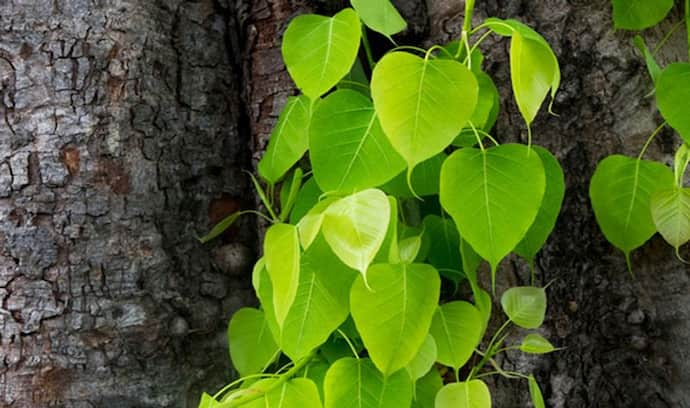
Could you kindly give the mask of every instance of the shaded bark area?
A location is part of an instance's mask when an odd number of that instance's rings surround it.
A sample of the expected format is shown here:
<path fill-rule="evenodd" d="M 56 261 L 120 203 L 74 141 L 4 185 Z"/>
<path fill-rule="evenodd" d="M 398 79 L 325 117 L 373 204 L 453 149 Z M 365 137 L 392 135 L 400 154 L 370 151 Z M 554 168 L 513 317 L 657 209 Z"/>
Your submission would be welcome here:
<path fill-rule="evenodd" d="M 0 343 L 0 406 L 17 407 L 168 407 L 196 406 L 201 389 L 215 389 L 230 375 L 224 331 L 232 311 L 253 301 L 248 279 L 255 236 L 253 223 L 247 219 L 214 247 L 200 245 L 195 239 L 221 218 L 242 207 L 253 206 L 245 176 L 240 171 L 250 166 L 246 138 L 240 131 L 242 108 L 240 101 L 236 13 L 219 2 L 171 0 L 0 0 Z"/>

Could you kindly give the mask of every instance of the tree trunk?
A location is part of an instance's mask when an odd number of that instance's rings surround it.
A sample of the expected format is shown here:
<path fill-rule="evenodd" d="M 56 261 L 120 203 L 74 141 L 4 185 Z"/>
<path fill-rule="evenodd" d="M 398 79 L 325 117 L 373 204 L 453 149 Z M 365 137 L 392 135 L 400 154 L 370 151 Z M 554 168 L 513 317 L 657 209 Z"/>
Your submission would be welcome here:
<path fill-rule="evenodd" d="M 250 157 L 258 159 L 287 96 L 296 93 L 279 56 L 281 35 L 292 16 L 308 11 L 331 13 L 348 2 L 317 0 L 114 0 L 7 0 L 0 2 L 0 164 L 0 326 L 0 405 L 19 407 L 195 407 L 200 390 L 212 391 L 231 376 L 223 332 L 228 318 L 237 307 L 254 303 L 248 270 L 258 248 L 254 223 L 248 219 L 211 246 L 198 245 L 194 236 L 237 208 L 255 205 L 242 170 L 251 168 Z M 542 113 L 533 127 L 534 141 L 556 153 L 564 168 L 568 189 L 559 223 L 537 262 L 538 284 L 549 284 L 549 310 L 543 333 L 564 350 L 542 357 L 507 356 L 503 365 L 536 374 L 550 407 L 690 407 L 690 298 L 688 268 L 675 260 L 670 249 L 657 238 L 634 254 L 635 279 L 627 273 L 623 256 L 606 243 L 594 220 L 588 197 L 588 184 L 598 160 L 614 151 L 635 156 L 660 119 L 648 94 L 652 87 L 641 58 L 633 50 L 631 33 L 613 31 L 609 0 L 478 0 L 477 19 L 489 16 L 521 19 L 545 35 L 560 59 L 563 81 L 554 109 L 560 117 Z M 403 40 L 426 46 L 458 37 L 464 5 L 458 0 L 395 0 L 411 26 Z M 485 43 L 486 69 L 495 79 L 502 93 L 502 112 L 495 132 L 503 142 L 526 139 L 526 132 L 511 95 L 506 40 L 493 39 Z M 526 383 L 501 381 L 491 384 L 496 408 L 529 406 Z M 501 286 L 527 283 L 529 272 L 521 260 L 509 259 L 498 272 Z M 665 131 L 650 150 L 649 156 L 668 161 L 679 140 Z M 682 34 L 678 33 L 660 53 L 664 63 L 688 58 Z M 661 39 L 680 16 L 679 9 L 670 20 L 644 34 L 651 43 Z"/>
<path fill-rule="evenodd" d="M 248 280 L 256 231 L 249 219 L 225 236 L 223 245 L 201 246 L 195 238 L 220 219 L 243 206 L 253 206 L 246 176 L 239 171 L 250 166 L 247 136 L 241 127 L 244 114 L 240 100 L 240 57 L 235 5 L 212 1 L 88 0 L 1 0 L 0 5 L 0 219 L 0 407 L 195 407 L 201 390 L 217 388 L 230 374 L 224 333 L 228 318 L 236 308 L 254 301 Z"/>

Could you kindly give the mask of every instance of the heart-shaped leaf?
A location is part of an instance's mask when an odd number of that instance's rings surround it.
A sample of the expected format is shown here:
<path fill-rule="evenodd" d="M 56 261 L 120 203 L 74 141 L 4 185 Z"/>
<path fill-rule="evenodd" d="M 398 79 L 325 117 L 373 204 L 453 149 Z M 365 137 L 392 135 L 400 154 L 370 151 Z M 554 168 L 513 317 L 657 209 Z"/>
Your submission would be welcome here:
<path fill-rule="evenodd" d="M 363 278 L 359 276 L 352 286 L 350 297 L 351 313 L 359 332 L 372 360 L 381 372 L 388 375 L 406 366 L 415 356 L 424 342 L 440 295 L 440 281 L 437 271 L 428 264 L 375 264 L 370 267 L 368 273 L 368 289 Z"/>
<path fill-rule="evenodd" d="M 678 251 L 679 247 L 690 241 L 690 189 L 686 188 L 674 188 L 655 192 L 651 198 L 651 206 L 652 216 L 657 229 L 664 239 Z"/>
<path fill-rule="evenodd" d="M 278 347 L 267 324 L 263 311 L 251 308 L 242 308 L 233 315 L 229 325 L 227 334 L 231 359 L 236 370 L 243 376 L 259 373 L 277 356 Z"/>
<path fill-rule="evenodd" d="M 413 383 L 405 370 L 400 370 L 393 374 L 385 377 L 378 371 L 373 363 L 368 359 L 343 358 L 334 363 L 327 372 L 324 385 L 325 391 L 325 408 L 349 408 L 356 407 L 379 408 L 392 408 L 409 407 L 412 400 L 412 391 Z"/>
<path fill-rule="evenodd" d="M 417 164 L 439 153 L 450 144 L 471 117 L 477 103 L 478 85 L 474 75 L 462 64 L 456 61 L 430 58 L 425 59 L 405 52 L 392 52 L 383 57 L 373 70 L 371 87 L 373 100 L 383 129 L 394 147 L 407 162 L 409 175 Z"/>
<path fill-rule="evenodd" d="M 273 289 L 272 299 L 275 310 L 275 315 L 278 325 L 282 326 L 289 309 L 294 301 L 299 283 L 300 265 L 300 247 L 297 227 L 287 224 L 275 224 L 267 230 L 264 242 L 264 254 L 266 269 L 270 277 Z"/>
<path fill-rule="evenodd" d="M 337 256 L 347 265 L 361 272 L 365 280 L 369 265 L 382 245 L 388 228 L 390 213 L 390 204 L 387 196 L 379 190 L 369 189 L 343 198 L 331 204 L 324 213 L 323 223 L 321 227 L 325 238 Z"/>
<path fill-rule="evenodd" d="M 351 4 L 362 20 L 369 28 L 384 35 L 389 37 L 403 30 L 407 27 L 407 23 L 402 17 L 392 3 L 388 0 L 351 0 Z"/>
<path fill-rule="evenodd" d="M 656 231 L 651 212 L 651 196 L 655 191 L 673 188 L 673 175 L 670 169 L 662 164 L 650 161 L 635 159 L 619 155 L 614 155 L 606 158 L 600 162 L 592 178 L 589 191 L 593 209 L 598 223 L 607 240 L 624 252 L 629 263 L 629 253 L 644 244 Z"/>
<path fill-rule="evenodd" d="M 470 303 L 462 301 L 453 301 L 439 306 L 434 314 L 430 332 L 436 342 L 438 351 L 437 361 L 457 370 L 467 362 L 480 342 L 483 323 L 479 311 Z"/>
<path fill-rule="evenodd" d="M 416 381 L 415 386 L 414 400 L 412 404 L 411 408 L 433 408 L 434 406 L 436 394 L 443 386 L 443 379 L 438 370 L 432 369 L 423 377 Z"/>
<path fill-rule="evenodd" d="M 435 408 L 490 408 L 492 403 L 490 391 L 484 382 L 480 380 L 472 380 L 468 382 L 461 382 L 448 384 L 439 391 L 436 397 L 435 404 Z"/>
<path fill-rule="evenodd" d="M 405 168 L 405 162 L 393 148 L 381 128 L 372 103 L 370 99 L 358 92 L 350 90 L 339 90 L 325 97 L 314 114 L 310 128 L 310 158 L 315 178 L 322 191 L 350 193 L 381 185 L 394 177 Z"/>
<path fill-rule="evenodd" d="M 690 143 L 690 109 L 688 106 L 688 100 L 690 100 L 690 64 L 686 63 L 676 63 L 668 66 L 660 74 L 656 83 L 656 94 L 658 107 L 663 117 L 673 128 L 677 130 L 686 143 Z"/>
<path fill-rule="evenodd" d="M 557 349 L 546 339 L 540 335 L 535 333 L 531 333 L 524 337 L 520 345 L 520 351 L 531 354 L 544 354 L 552 352 Z"/>
<path fill-rule="evenodd" d="M 282 46 L 282 53 L 286 68 L 300 90 L 311 99 L 316 100 L 339 82 L 350 70 L 356 60 L 361 34 L 361 25 L 358 17 L 354 10 L 348 8 L 343 10 L 331 18 L 312 14 L 300 15 L 291 21 L 284 35 Z"/>
<path fill-rule="evenodd" d="M 613 0 L 613 12 L 614 26 L 619 29 L 640 30 L 656 25 L 663 20 L 672 8 L 674 3 L 673 0 Z"/>
<path fill-rule="evenodd" d="M 545 317 L 547 303 L 545 289 L 536 287 L 513 287 L 504 292 L 501 298 L 501 305 L 508 318 L 515 324 L 520 327 L 528 329 L 535 329 L 541 326 Z"/>
<path fill-rule="evenodd" d="M 537 216 L 545 189 L 545 174 L 541 159 L 535 151 L 523 145 L 507 144 L 484 150 L 464 148 L 453 153 L 444 163 L 441 173 L 440 198 L 442 206 L 453 218 L 461 235 L 483 259 L 488 260 L 492 268 L 492 282 L 497 265 L 522 240 Z"/>
<path fill-rule="evenodd" d="M 252 401 L 242 405 L 242 407 L 251 408 L 291 408 L 295 407 L 306 408 L 321 408 L 322 406 L 317 386 L 316 386 L 312 380 L 305 378 L 295 378 L 283 383 L 279 386 L 271 388 L 261 397 Z M 248 396 L 252 395 L 248 393 Z"/>
<path fill-rule="evenodd" d="M 267 149 L 258 165 L 259 174 L 269 183 L 274 184 L 280 180 L 285 174 L 307 151 L 309 140 L 309 134 L 308 130 L 311 116 L 311 102 L 305 95 L 289 98 L 271 134 Z"/>
<path fill-rule="evenodd" d="M 416 381 L 427 374 L 431 369 L 437 359 L 437 347 L 435 341 L 431 335 L 427 335 L 421 347 L 415 357 L 409 363 L 406 368 L 412 380 Z"/>

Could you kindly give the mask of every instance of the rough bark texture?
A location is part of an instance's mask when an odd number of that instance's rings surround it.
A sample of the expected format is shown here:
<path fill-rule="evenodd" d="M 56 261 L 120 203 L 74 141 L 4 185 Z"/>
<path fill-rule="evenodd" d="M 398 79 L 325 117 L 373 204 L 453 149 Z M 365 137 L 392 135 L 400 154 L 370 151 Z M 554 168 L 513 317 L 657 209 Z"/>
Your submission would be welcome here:
<path fill-rule="evenodd" d="M 226 246 L 214 248 L 197 244 L 195 237 L 216 221 L 244 205 L 253 206 L 245 176 L 239 171 L 250 166 L 246 135 L 239 132 L 243 110 L 240 101 L 235 12 L 214 1 L 92 0 L 1 0 L 0 5 L 0 325 L 0 407 L 194 407 L 201 389 L 215 389 L 230 374 L 223 330 L 232 311 L 252 300 L 246 273 L 253 257 L 254 227 L 248 222 L 225 237 Z"/>
<path fill-rule="evenodd" d="M 256 249 L 255 227 L 248 219 L 213 246 L 200 246 L 193 237 L 223 216 L 254 201 L 240 169 L 250 168 L 248 144 L 257 160 L 287 96 L 296 93 L 280 59 L 280 38 L 292 15 L 310 11 L 332 13 L 348 2 L 319 0 L 0 0 L 0 397 L 0 405 L 16 407 L 193 407 L 201 389 L 214 390 L 230 375 L 223 330 L 229 315 L 241 305 L 253 304 L 248 269 Z M 543 332 L 565 351 L 536 359 L 510 355 L 505 366 L 536 374 L 550 407 L 690 407 L 690 298 L 688 268 L 675 260 L 670 249 L 657 238 L 634 254 L 636 279 L 627 274 L 623 256 L 606 243 L 595 222 L 586 191 L 597 161 L 616 151 L 634 156 L 659 121 L 652 98 L 645 97 L 651 87 L 640 58 L 634 53 L 629 32 L 613 32 L 609 0 L 478 0 L 477 20 L 487 16 L 516 17 L 541 31 L 557 51 L 564 80 L 554 108 L 560 118 L 541 113 L 533 128 L 535 141 L 555 152 L 565 169 L 568 189 L 560 222 L 537 263 L 539 284 L 550 282 L 550 307 Z M 458 0 L 395 0 L 411 26 L 400 41 L 429 45 L 458 37 L 464 5 Z M 499 85 L 504 102 L 496 133 L 502 141 L 524 140 L 526 133 L 511 96 L 506 39 L 486 41 L 487 69 Z M 526 383 L 501 381 L 491 384 L 497 408 L 529 406 Z M 499 276 L 501 286 L 527 283 L 528 268 L 516 258 L 503 263 Z M 668 161 L 678 140 L 665 131 L 650 150 L 650 156 Z M 679 34 L 663 49 L 663 62 L 685 59 L 686 44 Z M 669 30 L 672 20 L 646 33 L 652 43 Z"/>

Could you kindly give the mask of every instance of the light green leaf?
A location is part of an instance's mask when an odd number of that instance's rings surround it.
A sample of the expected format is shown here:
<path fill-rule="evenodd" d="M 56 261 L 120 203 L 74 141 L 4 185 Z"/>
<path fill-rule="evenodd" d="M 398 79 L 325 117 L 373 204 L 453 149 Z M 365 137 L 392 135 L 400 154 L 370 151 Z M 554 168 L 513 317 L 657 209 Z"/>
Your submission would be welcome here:
<path fill-rule="evenodd" d="M 289 98 L 272 132 L 267 149 L 258 165 L 259 175 L 272 184 L 278 182 L 286 173 L 305 153 L 308 147 L 309 139 L 309 134 L 308 130 L 311 116 L 311 102 L 305 95 Z"/>
<path fill-rule="evenodd" d="M 690 163 L 690 146 L 687 144 L 682 144 L 676 152 L 674 162 L 674 178 L 676 186 L 682 187 L 684 174 L 687 168 Z"/>
<path fill-rule="evenodd" d="M 650 161 L 635 159 L 619 155 L 614 155 L 606 158 L 600 162 L 591 180 L 589 192 L 594 212 L 598 223 L 607 240 L 624 252 L 628 260 L 630 252 L 644 244 L 656 231 L 651 212 L 651 196 L 654 191 L 673 188 L 673 175 L 670 169 L 662 164 Z"/>
<path fill-rule="evenodd" d="M 673 0 L 613 0 L 613 12 L 614 26 L 618 29 L 641 30 L 655 25 L 662 21 L 673 7 Z"/>
<path fill-rule="evenodd" d="M 285 181 L 281 187 L 280 196 L 280 200 L 281 210 L 279 216 L 279 220 L 287 220 L 290 213 L 295 203 L 302 184 L 303 172 L 301 168 L 296 167 L 291 178 Z"/>
<path fill-rule="evenodd" d="M 415 167 L 412 173 L 411 180 L 412 187 L 417 195 L 422 197 L 439 194 L 439 178 L 441 167 L 447 156 L 445 153 L 441 153 L 431 158 L 424 161 Z M 413 198 L 415 196 L 408 186 L 405 171 L 403 171 L 380 188 L 387 193 L 402 198 Z"/>
<path fill-rule="evenodd" d="M 528 329 L 535 329 L 541 326 L 545 317 L 547 303 L 545 289 L 536 287 L 513 287 L 504 292 L 501 298 L 501 305 L 508 318 L 515 324 L 520 327 Z"/>
<path fill-rule="evenodd" d="M 460 253 L 460 237 L 456 227 L 452 220 L 433 215 L 428 215 L 423 219 L 424 231 L 423 239 L 429 242 L 429 251 L 427 257 L 427 261 L 437 269 L 446 278 L 457 285 L 464 277 L 462 259 Z"/>
<path fill-rule="evenodd" d="M 471 117 L 477 103 L 478 85 L 474 75 L 462 64 L 454 60 L 426 59 L 404 52 L 392 52 L 383 57 L 373 70 L 371 87 L 373 100 L 383 129 L 391 142 L 408 164 L 408 174 L 418 164 L 436 155 L 449 145 Z"/>
<path fill-rule="evenodd" d="M 533 375 L 530 375 L 528 380 L 529 386 L 529 390 L 532 401 L 534 408 L 545 408 L 545 403 L 541 391 L 537 382 Z"/>
<path fill-rule="evenodd" d="M 375 264 L 370 267 L 368 273 L 368 289 L 362 276 L 353 283 L 350 295 L 351 314 L 370 357 L 382 373 L 388 375 L 406 366 L 417 354 L 427 335 L 440 294 L 440 279 L 436 270 L 428 264 Z"/>
<path fill-rule="evenodd" d="M 326 374 L 325 385 L 325 408 L 350 408 L 354 407 L 379 408 L 394 408 L 409 407 L 411 403 L 413 384 L 405 370 L 400 370 L 385 378 L 376 368 L 374 364 L 368 359 L 343 358 L 332 365 Z"/>
<path fill-rule="evenodd" d="M 544 195 L 541 206 L 534 222 L 522 240 L 515 249 L 515 253 L 526 259 L 531 263 L 539 250 L 543 246 L 554 227 L 563 201 L 565 190 L 565 184 L 563 172 L 557 159 L 547 150 L 539 146 L 532 146 L 541 159 L 544 167 L 546 184 Z"/>
<path fill-rule="evenodd" d="M 482 289 L 478 289 L 475 293 L 475 305 L 480 314 L 482 322 L 482 328 L 480 338 L 483 338 L 489 323 L 491 317 L 493 302 L 490 294 Z"/>
<path fill-rule="evenodd" d="M 690 189 L 686 188 L 674 188 L 672 189 L 658 191 L 652 194 L 651 201 L 651 209 L 652 215 L 656 228 L 666 241 L 678 251 L 679 247 L 690 241 Z"/>
<path fill-rule="evenodd" d="M 435 398 L 437 393 L 443 386 L 443 379 L 438 370 L 432 369 L 423 377 L 418 380 L 415 385 L 414 401 L 411 408 L 434 408 Z"/>
<path fill-rule="evenodd" d="M 316 386 L 312 380 L 305 378 L 294 378 L 283 383 L 279 386 L 273 388 L 262 397 L 242 405 L 242 407 L 251 408 L 321 408 L 322 406 L 317 386 Z"/>
<path fill-rule="evenodd" d="M 257 297 L 260 301 L 265 320 L 273 336 L 274 340 L 278 344 L 280 337 L 280 330 L 275 315 L 275 308 L 273 304 L 273 290 L 269 274 L 265 267 L 265 262 L 262 262 L 264 258 L 261 258 L 254 268 L 252 279 Z"/>
<path fill-rule="evenodd" d="M 262 372 L 272 360 L 277 357 L 278 347 L 268 326 L 263 311 L 251 308 L 243 308 L 234 313 L 229 325 L 227 332 L 230 354 L 233 365 L 241 377 Z"/>
<path fill-rule="evenodd" d="M 488 260 L 492 268 L 492 282 L 498 264 L 523 238 L 534 221 L 540 208 L 545 189 L 545 174 L 541 159 L 535 151 L 523 145 L 513 144 L 506 144 L 481 151 L 477 149 L 465 148 L 458 150 L 449 157 L 444 164 L 441 173 L 440 200 L 444 208 L 453 218 L 461 235 L 483 259 Z"/>
<path fill-rule="evenodd" d="M 310 130 L 310 156 L 315 178 L 321 190 L 331 192 L 351 193 L 380 185 L 390 180 L 405 168 L 405 162 L 393 148 L 381 128 L 372 103 L 369 98 L 353 90 L 339 90 L 326 97 L 314 113 Z"/>
<path fill-rule="evenodd" d="M 332 197 L 328 197 L 316 203 L 312 209 L 307 212 L 298 223 L 297 226 L 299 233 L 300 243 L 305 250 L 310 246 L 321 230 L 323 220 L 325 216 L 325 212 L 331 204 L 338 200 Z"/>
<path fill-rule="evenodd" d="M 470 121 L 474 125 L 476 129 L 488 132 L 492 129 L 496 121 L 499 112 L 500 104 L 500 96 L 496 87 L 490 76 L 485 73 L 481 72 L 474 72 L 479 86 L 479 96 L 477 105 Z M 477 144 L 477 139 L 474 130 L 468 126 L 463 129 L 458 137 L 454 140 L 453 145 L 463 147 L 471 147 Z M 480 133 L 480 139 L 485 138 Z"/>
<path fill-rule="evenodd" d="M 431 335 L 427 334 L 423 344 L 415 356 L 406 367 L 412 381 L 416 381 L 427 374 L 433 366 L 437 358 L 437 347 L 435 341 Z"/>
<path fill-rule="evenodd" d="M 351 0 L 351 4 L 365 24 L 373 30 L 389 37 L 404 30 L 407 26 L 406 22 L 394 6 L 389 0 Z"/>
<path fill-rule="evenodd" d="M 314 178 L 312 177 L 305 182 L 297 195 L 293 208 L 290 214 L 290 224 L 298 224 L 301 220 L 309 211 L 312 208 L 319 202 L 319 199 L 323 193 L 319 188 Z"/>
<path fill-rule="evenodd" d="M 300 247 L 297 229 L 295 226 L 287 224 L 275 224 L 266 231 L 264 243 L 264 255 L 266 268 L 270 277 L 273 289 L 273 302 L 277 323 L 281 328 L 290 307 L 294 302 L 299 282 L 300 266 Z"/>
<path fill-rule="evenodd" d="M 436 342 L 438 351 L 437 361 L 456 370 L 463 366 L 470 358 L 481 339 L 480 337 L 483 325 L 479 311 L 470 303 L 462 301 L 453 301 L 439 306 L 434 314 L 430 332 Z"/>
<path fill-rule="evenodd" d="M 649 50 L 644 40 L 639 34 L 634 37 L 634 44 L 642 54 L 645 59 L 646 65 L 649 73 L 653 81 L 656 82 L 658 78 L 661 73 L 661 69 L 655 59 L 655 55 Z"/>
<path fill-rule="evenodd" d="M 322 226 L 322 231 L 327 241 L 337 256 L 347 265 L 361 272 L 365 279 L 368 267 L 383 243 L 388 228 L 390 213 L 390 204 L 387 196 L 379 190 L 369 189 L 340 199 L 329 206 L 324 215 Z"/>
<path fill-rule="evenodd" d="M 656 85 L 656 90 L 657 104 L 660 111 L 665 120 L 679 133 L 686 143 L 690 143 L 690 109 L 688 103 L 690 99 L 690 64 L 686 63 L 676 63 L 668 66 L 662 71 L 658 78 Z"/>
<path fill-rule="evenodd" d="M 361 34 L 361 27 L 359 19 L 354 10 L 348 8 L 341 11 L 331 18 L 313 14 L 301 15 L 292 20 L 284 35 L 282 46 L 282 54 L 287 69 L 299 89 L 311 99 L 315 100 L 324 94 L 339 82 L 350 70 L 356 60 Z"/>
<path fill-rule="evenodd" d="M 468 382 L 464 382 L 452 383 L 445 386 L 438 392 L 435 402 L 435 408 L 491 408 L 491 395 L 489 389 L 483 381 L 479 380 L 473 380 Z"/>
<path fill-rule="evenodd" d="M 557 349 L 546 339 L 540 335 L 535 333 L 531 333 L 524 337 L 520 345 L 520 351 L 531 354 L 544 354 L 552 352 Z"/>
<path fill-rule="evenodd" d="M 323 238 L 320 235 L 302 256 L 298 287 L 295 299 L 282 326 L 280 341 L 280 347 L 286 355 L 294 361 L 298 361 L 306 356 L 314 349 L 325 342 L 333 331 L 337 329 L 346 319 L 349 313 L 349 290 L 357 274 L 355 270 L 349 268 L 337 258 Z"/>
<path fill-rule="evenodd" d="M 414 262 L 418 255 L 420 251 L 422 244 L 422 236 L 414 236 L 400 240 L 399 244 L 400 260 L 401 262 L 410 264 Z"/>
<path fill-rule="evenodd" d="M 339 89 L 350 89 L 359 92 L 368 97 L 370 97 L 369 80 L 365 72 L 360 58 L 357 58 L 349 73 L 340 81 L 337 87 Z"/>
<path fill-rule="evenodd" d="M 206 393 L 203 393 L 201 399 L 199 403 L 198 408 L 214 408 L 218 406 L 219 402 L 215 400 L 212 396 Z"/>

